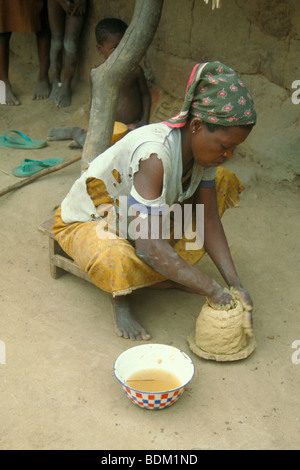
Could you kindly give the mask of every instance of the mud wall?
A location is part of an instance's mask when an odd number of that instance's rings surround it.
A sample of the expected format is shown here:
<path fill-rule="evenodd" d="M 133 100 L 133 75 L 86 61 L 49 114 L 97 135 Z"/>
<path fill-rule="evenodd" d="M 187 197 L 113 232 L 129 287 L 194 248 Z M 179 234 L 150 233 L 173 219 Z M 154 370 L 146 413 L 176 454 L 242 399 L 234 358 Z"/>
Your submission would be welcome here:
<path fill-rule="evenodd" d="M 143 61 L 143 65 L 150 84 L 156 84 L 175 98 L 182 98 L 190 71 L 195 63 L 208 60 L 219 60 L 231 66 L 240 73 L 254 96 L 258 113 L 258 122 L 241 152 L 245 157 L 245 165 L 252 161 L 265 176 L 278 180 L 287 179 L 291 181 L 300 173 L 300 105 L 292 103 L 292 83 L 300 79 L 300 0 L 223 0 L 221 8 L 212 11 L 210 1 L 208 5 L 202 0 L 165 0 L 161 20 L 153 41 Z M 90 68 L 101 64 L 101 59 L 97 53 L 94 34 L 95 24 L 103 17 L 114 16 L 130 23 L 134 8 L 135 0 L 90 0 L 85 27 L 81 38 L 79 76 L 84 83 L 89 79 Z M 22 57 L 21 42 L 14 41 L 14 52 Z M 36 60 L 32 52 L 31 60 Z"/>

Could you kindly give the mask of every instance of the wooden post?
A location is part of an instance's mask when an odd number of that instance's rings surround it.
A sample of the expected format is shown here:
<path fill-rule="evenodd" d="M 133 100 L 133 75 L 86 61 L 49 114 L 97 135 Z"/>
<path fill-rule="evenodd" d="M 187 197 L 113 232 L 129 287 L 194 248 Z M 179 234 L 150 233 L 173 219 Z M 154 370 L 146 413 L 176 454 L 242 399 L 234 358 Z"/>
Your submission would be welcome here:
<path fill-rule="evenodd" d="M 86 141 L 83 149 L 82 162 L 82 170 L 96 157 L 101 153 L 108 148 L 112 136 L 118 97 L 120 88 L 129 73 L 138 65 L 150 44 L 153 38 L 160 20 L 161 12 L 163 4 L 163 0 L 136 0 L 134 12 L 132 20 L 121 41 L 117 48 L 105 62 L 91 71 L 92 87 L 92 103 L 89 120 L 89 126 Z"/>

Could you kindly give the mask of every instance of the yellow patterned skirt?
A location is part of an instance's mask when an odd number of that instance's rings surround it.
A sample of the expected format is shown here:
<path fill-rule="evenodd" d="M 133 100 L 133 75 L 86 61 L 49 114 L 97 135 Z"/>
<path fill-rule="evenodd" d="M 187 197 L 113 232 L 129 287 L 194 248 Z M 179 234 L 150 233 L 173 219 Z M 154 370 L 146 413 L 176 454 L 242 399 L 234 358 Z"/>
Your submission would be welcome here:
<path fill-rule="evenodd" d="M 123 238 L 109 239 L 101 239 L 97 234 L 96 228 L 99 221 L 81 222 L 66 224 L 61 220 L 61 212 L 60 207 L 56 212 L 53 230 L 55 238 L 64 251 L 91 277 L 95 285 L 114 296 L 129 294 L 134 290 L 155 284 L 165 280 L 165 278 L 137 257 L 135 249 L 129 241 Z M 239 200 L 239 194 L 244 188 L 235 174 L 222 167 L 217 167 L 216 188 L 218 209 L 220 218 L 227 208 L 234 206 Z M 182 238 L 181 240 L 169 240 L 175 251 L 186 261 L 193 266 L 206 254 L 204 248 L 197 250 L 185 250 L 186 239 Z M 91 180 L 87 185 L 89 194 L 96 206 L 110 202 L 110 198 L 104 187 L 99 187 L 99 180 Z"/>

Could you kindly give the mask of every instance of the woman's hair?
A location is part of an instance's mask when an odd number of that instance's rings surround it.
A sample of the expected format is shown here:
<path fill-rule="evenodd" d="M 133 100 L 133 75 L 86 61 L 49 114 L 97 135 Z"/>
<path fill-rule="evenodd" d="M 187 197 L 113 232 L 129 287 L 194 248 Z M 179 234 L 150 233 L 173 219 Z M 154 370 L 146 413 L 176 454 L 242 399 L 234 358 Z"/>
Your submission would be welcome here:
<path fill-rule="evenodd" d="M 99 21 L 97 25 L 96 24 L 95 32 L 96 40 L 98 45 L 103 45 L 103 44 L 111 34 L 116 34 L 118 33 L 123 35 L 128 27 L 126 23 L 119 19 L 115 18 L 106 18 L 100 21 Z"/>
<path fill-rule="evenodd" d="M 202 121 L 204 125 L 205 125 L 209 132 L 213 132 L 217 130 L 221 130 L 225 131 L 231 128 L 229 127 L 231 126 L 225 126 L 212 123 L 208 123 L 204 121 Z M 248 124 L 240 125 L 236 124 L 236 127 L 239 127 L 245 129 L 251 130 L 255 124 L 254 123 L 252 124 Z M 191 116 L 192 118 L 194 117 L 192 116 Z"/>
<path fill-rule="evenodd" d="M 228 130 L 234 126 L 226 126 L 218 124 L 213 123 L 209 123 L 205 121 L 202 118 L 202 123 L 205 125 L 209 132 L 213 133 L 214 131 L 219 130 L 227 131 Z M 245 124 L 241 125 L 235 124 L 235 127 L 240 127 L 240 128 L 252 130 L 253 126 L 254 128 L 255 123 L 250 123 L 252 124 Z M 187 123 L 189 123 L 196 117 L 191 114 L 190 113 L 187 119 Z"/>

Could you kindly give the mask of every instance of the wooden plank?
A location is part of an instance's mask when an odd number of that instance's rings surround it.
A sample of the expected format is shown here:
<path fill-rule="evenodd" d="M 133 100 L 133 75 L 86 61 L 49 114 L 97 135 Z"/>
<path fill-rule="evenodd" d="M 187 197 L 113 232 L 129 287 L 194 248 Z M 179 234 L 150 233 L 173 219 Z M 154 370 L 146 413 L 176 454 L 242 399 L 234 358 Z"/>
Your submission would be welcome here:
<path fill-rule="evenodd" d="M 52 278 L 57 279 L 59 278 L 67 272 L 64 269 L 57 267 L 55 263 L 54 255 L 58 253 L 59 246 L 57 242 L 52 238 L 50 236 L 49 241 L 49 260 L 50 274 Z"/>
<path fill-rule="evenodd" d="M 72 274 L 93 284 L 94 284 L 92 280 L 85 271 L 81 269 L 71 257 L 66 253 L 63 250 L 55 239 L 53 234 L 52 229 L 54 222 L 54 216 L 44 222 L 38 227 L 39 231 L 49 237 L 49 257 L 50 273 L 53 278 L 56 279 L 62 276 L 66 271 Z"/>
<path fill-rule="evenodd" d="M 66 258 L 62 255 L 56 254 L 57 255 L 53 255 L 52 259 L 55 265 L 56 266 L 70 273 L 87 281 L 91 283 L 93 283 L 92 279 L 88 275 L 88 274 L 79 267 L 73 260 Z"/>
<path fill-rule="evenodd" d="M 51 237 L 52 238 L 54 238 L 54 235 L 52 231 L 52 228 L 54 224 L 54 217 L 52 217 L 41 224 L 38 228 L 38 229 L 40 232 L 45 234 Z"/>

